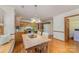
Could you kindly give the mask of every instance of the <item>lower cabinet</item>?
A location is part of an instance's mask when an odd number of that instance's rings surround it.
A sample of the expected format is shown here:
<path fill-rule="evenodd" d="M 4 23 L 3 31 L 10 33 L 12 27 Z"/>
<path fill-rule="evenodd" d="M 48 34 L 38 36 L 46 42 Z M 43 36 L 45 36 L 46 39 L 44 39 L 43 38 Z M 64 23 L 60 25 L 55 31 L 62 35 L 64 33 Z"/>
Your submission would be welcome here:
<path fill-rule="evenodd" d="M 28 49 L 26 49 L 27 53 L 47 53 L 48 51 L 48 43 L 44 43 L 30 48 Z"/>
<path fill-rule="evenodd" d="M 4 33 L 4 26 L 1 26 L 0 24 L 0 35 L 3 35 Z"/>
<path fill-rule="evenodd" d="M 22 34 L 24 34 L 24 32 L 16 32 L 15 37 L 15 41 L 18 42 L 22 42 Z"/>

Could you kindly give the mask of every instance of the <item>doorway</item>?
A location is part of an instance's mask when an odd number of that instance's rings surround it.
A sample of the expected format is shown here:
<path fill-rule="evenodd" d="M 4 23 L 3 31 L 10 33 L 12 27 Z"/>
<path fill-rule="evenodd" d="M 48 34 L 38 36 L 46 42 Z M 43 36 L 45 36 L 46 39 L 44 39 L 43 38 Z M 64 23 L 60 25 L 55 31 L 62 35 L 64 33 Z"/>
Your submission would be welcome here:
<path fill-rule="evenodd" d="M 50 22 L 46 23 L 44 23 L 43 26 L 43 32 L 49 33 L 50 35 Z"/>
<path fill-rule="evenodd" d="M 70 25 L 72 24 L 70 23 L 72 20 L 71 18 L 77 17 L 77 19 L 75 19 L 76 21 L 77 22 L 77 20 L 79 21 L 79 14 L 76 14 L 76 15 L 71 15 L 71 16 L 68 16 L 64 18 L 64 23 L 65 25 L 64 26 L 66 27 L 64 29 L 65 30 L 65 41 L 69 41 L 70 39 L 73 39 L 74 40 L 73 37 L 74 37 L 73 35 L 75 34 L 73 33 L 75 31 L 75 29 L 77 29 L 77 27 L 78 27 L 79 30 L 79 26 L 76 26 L 74 25 L 74 29 L 73 30 L 71 30 Z M 74 21 L 72 25 L 74 24 Z M 77 23 L 75 23 L 77 25 Z M 73 31 L 71 32 L 71 31 Z"/>

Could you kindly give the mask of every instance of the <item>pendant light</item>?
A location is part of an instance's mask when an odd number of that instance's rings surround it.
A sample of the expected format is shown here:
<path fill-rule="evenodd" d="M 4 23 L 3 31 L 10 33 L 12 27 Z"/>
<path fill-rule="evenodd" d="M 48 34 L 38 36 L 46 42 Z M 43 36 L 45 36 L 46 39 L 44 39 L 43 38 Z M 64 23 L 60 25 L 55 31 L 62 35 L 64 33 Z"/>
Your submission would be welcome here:
<path fill-rule="evenodd" d="M 31 17 L 32 22 L 38 23 L 42 22 L 40 20 L 40 17 L 38 15 L 38 11 L 37 10 L 38 6 L 36 5 L 34 5 L 35 11 L 35 15 L 32 19 Z"/>

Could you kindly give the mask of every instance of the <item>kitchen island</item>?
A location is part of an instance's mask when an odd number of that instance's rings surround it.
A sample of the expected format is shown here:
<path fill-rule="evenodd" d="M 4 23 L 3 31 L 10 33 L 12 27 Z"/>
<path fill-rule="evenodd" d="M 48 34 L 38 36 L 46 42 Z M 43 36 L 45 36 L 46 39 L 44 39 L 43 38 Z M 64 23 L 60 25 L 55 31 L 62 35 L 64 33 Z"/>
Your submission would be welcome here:
<path fill-rule="evenodd" d="M 47 38 L 42 37 L 42 36 L 37 34 L 37 37 L 33 38 L 31 38 L 26 34 L 24 34 L 22 35 L 23 39 L 24 46 L 26 50 L 26 52 L 31 53 L 44 53 L 48 52 L 48 42 L 51 41 Z"/>

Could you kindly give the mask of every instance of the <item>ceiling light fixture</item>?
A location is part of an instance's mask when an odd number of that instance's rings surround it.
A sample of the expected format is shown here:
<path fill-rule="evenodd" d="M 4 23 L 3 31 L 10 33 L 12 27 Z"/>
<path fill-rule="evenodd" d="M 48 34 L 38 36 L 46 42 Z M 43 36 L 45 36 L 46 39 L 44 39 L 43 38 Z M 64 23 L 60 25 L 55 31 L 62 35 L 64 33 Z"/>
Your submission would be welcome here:
<path fill-rule="evenodd" d="M 40 17 L 38 15 L 38 11 L 37 13 L 38 9 L 37 11 L 38 6 L 36 5 L 34 5 L 35 11 L 35 15 L 32 19 L 31 17 L 32 22 L 39 23 L 41 22 Z"/>
<path fill-rule="evenodd" d="M 24 8 L 24 5 L 20 6 L 23 8 Z"/>
<path fill-rule="evenodd" d="M 37 7 L 37 5 L 33 5 L 36 7 Z"/>

